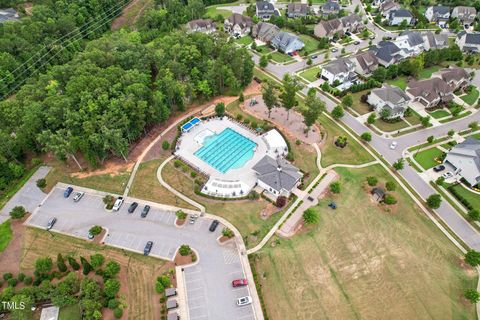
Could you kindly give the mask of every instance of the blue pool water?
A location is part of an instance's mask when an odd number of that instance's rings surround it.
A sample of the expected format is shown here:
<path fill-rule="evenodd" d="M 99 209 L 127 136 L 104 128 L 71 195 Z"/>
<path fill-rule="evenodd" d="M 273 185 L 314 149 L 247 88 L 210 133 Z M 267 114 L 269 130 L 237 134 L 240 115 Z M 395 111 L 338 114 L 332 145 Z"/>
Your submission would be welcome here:
<path fill-rule="evenodd" d="M 256 143 L 233 130 L 228 127 L 219 134 L 215 134 L 208 137 L 203 141 L 203 146 L 193 154 L 217 170 L 222 173 L 226 173 L 228 170 L 242 167 L 245 163 L 253 157 Z"/>

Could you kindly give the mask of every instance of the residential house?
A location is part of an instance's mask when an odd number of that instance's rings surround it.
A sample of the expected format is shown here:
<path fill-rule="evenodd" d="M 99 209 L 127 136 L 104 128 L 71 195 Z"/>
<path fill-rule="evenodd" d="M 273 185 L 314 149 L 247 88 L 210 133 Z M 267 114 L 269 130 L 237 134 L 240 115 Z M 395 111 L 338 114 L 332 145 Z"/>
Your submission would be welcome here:
<path fill-rule="evenodd" d="M 338 59 L 328 63 L 322 68 L 321 75 L 322 78 L 328 81 L 329 84 L 331 85 L 338 81 L 341 84 L 348 82 L 356 81 L 355 66 L 357 65 L 347 58 L 342 59 Z"/>
<path fill-rule="evenodd" d="M 252 18 L 236 13 L 234 13 L 224 21 L 224 30 L 234 37 L 238 38 L 250 34 L 253 24 Z"/>
<path fill-rule="evenodd" d="M 396 44 L 390 41 L 380 41 L 377 45 L 371 49 L 374 53 L 378 60 L 379 64 L 383 65 L 383 66 L 387 67 L 400 61 L 406 58 L 406 56 L 403 50 L 399 48 Z"/>
<path fill-rule="evenodd" d="M 280 28 L 270 23 L 265 22 L 261 22 L 253 26 L 252 31 L 252 36 L 266 43 L 270 43 L 275 36 L 280 32 Z"/>
<path fill-rule="evenodd" d="M 444 33 L 438 34 L 435 33 L 430 31 L 428 31 L 424 33 L 423 32 L 422 36 L 424 40 L 424 44 L 425 50 L 437 49 L 441 49 L 446 48 L 449 46 L 449 42 L 448 35 Z"/>
<path fill-rule="evenodd" d="M 399 48 L 403 50 L 408 57 L 418 55 L 424 51 L 425 51 L 425 47 L 424 40 L 420 32 L 412 31 L 404 31 L 396 38 L 394 42 Z"/>
<path fill-rule="evenodd" d="M 372 2 L 372 6 L 378 7 L 386 1 L 387 0 L 373 0 Z"/>
<path fill-rule="evenodd" d="M 197 32 L 208 33 L 206 34 L 212 33 L 216 31 L 216 27 L 214 22 L 210 19 L 197 19 L 199 20 L 194 20 L 187 23 L 187 31 L 188 33 Z"/>
<path fill-rule="evenodd" d="M 477 13 L 475 8 L 473 7 L 462 6 L 458 6 L 453 9 L 451 16 L 453 18 L 457 18 L 459 21 L 465 28 L 469 28 L 473 23 L 475 19 Z"/>
<path fill-rule="evenodd" d="M 387 119 L 394 119 L 399 117 L 403 117 L 406 110 L 411 99 L 403 90 L 398 87 L 385 85 L 384 87 L 375 89 L 372 90 L 367 99 L 368 104 L 372 106 L 376 112 L 380 115 L 386 111 L 387 109 L 388 113 Z"/>
<path fill-rule="evenodd" d="M 340 5 L 338 2 L 329 0 L 321 6 L 320 10 L 321 14 L 325 17 L 331 15 L 337 15 L 340 11 Z"/>
<path fill-rule="evenodd" d="M 16 10 L 12 8 L 7 8 L 5 9 L 0 9 L 0 23 L 6 22 L 9 21 L 19 21 L 19 16 Z"/>
<path fill-rule="evenodd" d="M 287 7 L 287 16 L 290 18 L 306 17 L 309 13 L 309 8 L 308 4 L 304 3 L 289 3 Z"/>
<path fill-rule="evenodd" d="M 314 35 L 319 38 L 324 37 L 332 38 L 336 34 L 340 37 L 344 34 L 343 27 L 343 25 L 340 19 L 336 18 L 335 19 L 327 20 L 323 20 L 318 23 L 314 28 Z"/>
<path fill-rule="evenodd" d="M 368 75 L 372 73 L 378 66 L 379 64 L 378 60 L 373 51 L 365 51 L 356 54 L 350 57 L 350 59 L 355 65 L 355 71 L 357 74 L 364 75 Z"/>
<path fill-rule="evenodd" d="M 261 19 L 268 20 L 271 16 L 275 15 L 279 15 L 278 11 L 277 11 L 272 3 L 267 1 L 257 1 L 256 4 L 256 16 Z"/>
<path fill-rule="evenodd" d="M 425 16 L 429 22 L 435 23 L 439 26 L 443 28 L 447 27 L 450 16 L 450 7 L 446 6 L 429 6 L 425 12 Z"/>
<path fill-rule="evenodd" d="M 441 79 L 447 83 L 451 87 L 453 91 L 459 90 L 463 90 L 470 85 L 470 81 L 471 77 L 469 73 L 463 68 L 458 67 L 454 66 L 450 66 L 452 67 L 442 69 L 432 75 L 432 77 L 437 77 Z"/>
<path fill-rule="evenodd" d="M 400 5 L 393 0 L 387 0 L 380 4 L 379 9 L 380 12 L 384 18 L 387 18 L 389 15 L 391 11 L 400 9 L 401 7 Z"/>
<path fill-rule="evenodd" d="M 294 166 L 282 158 L 279 157 L 275 159 L 267 155 L 251 168 L 257 173 L 257 180 L 258 186 L 274 196 L 289 196 L 292 191 L 297 185 L 303 174 Z"/>
<path fill-rule="evenodd" d="M 398 9 L 396 10 L 392 10 L 389 12 L 388 19 L 389 25 L 393 26 L 397 26 L 403 23 L 403 21 L 406 21 L 408 25 L 413 25 L 414 23 L 414 19 L 413 15 L 409 10 L 403 9 Z"/>
<path fill-rule="evenodd" d="M 424 80 L 419 81 L 413 80 L 409 82 L 406 92 L 412 99 L 412 100 L 421 103 L 426 109 L 432 108 L 436 106 L 441 103 L 446 103 L 454 99 L 453 92 L 453 88 L 440 78 L 436 77 L 432 77 L 432 78 Z"/>
<path fill-rule="evenodd" d="M 344 32 L 348 32 L 355 33 L 361 31 L 365 28 L 359 15 L 355 14 L 350 14 L 350 15 L 340 18 L 341 24 L 342 22 L 342 27 Z"/>
<path fill-rule="evenodd" d="M 272 47 L 286 54 L 289 54 L 302 49 L 305 45 L 300 39 L 300 38 L 293 34 L 287 32 L 281 31 L 272 39 L 270 43 Z"/>
<path fill-rule="evenodd" d="M 456 43 L 462 51 L 468 52 L 472 52 L 476 53 L 480 52 L 480 33 L 476 32 L 467 32 L 463 31 L 463 32 L 458 33 L 455 41 Z"/>
<path fill-rule="evenodd" d="M 480 182 L 480 140 L 470 137 L 464 141 L 454 146 L 448 153 L 445 159 L 445 163 L 449 164 L 454 167 L 454 172 L 464 178 L 470 186 L 477 186 Z"/>

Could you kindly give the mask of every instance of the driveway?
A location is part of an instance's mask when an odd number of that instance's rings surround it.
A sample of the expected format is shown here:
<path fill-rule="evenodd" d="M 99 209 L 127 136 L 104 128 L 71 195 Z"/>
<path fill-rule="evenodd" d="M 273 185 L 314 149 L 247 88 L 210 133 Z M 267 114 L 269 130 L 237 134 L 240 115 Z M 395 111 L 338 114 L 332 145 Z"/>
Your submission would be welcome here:
<path fill-rule="evenodd" d="M 6 204 L 0 211 L 0 224 L 9 219 L 9 214 L 11 210 L 16 206 L 23 206 L 29 212 L 33 212 L 38 206 L 45 197 L 45 193 L 36 186 L 36 180 L 43 178 L 47 175 L 51 168 L 45 166 L 41 166 L 30 178 L 24 185 Z"/>
<path fill-rule="evenodd" d="M 144 204 L 141 203 L 133 214 L 128 214 L 127 209 L 132 201 L 127 200 L 118 212 L 107 212 L 102 201 L 103 193 L 87 189 L 74 187 L 86 192 L 85 196 L 76 204 L 71 198 L 65 199 L 63 195 L 64 189 L 57 186 L 48 196 L 40 207 L 27 223 L 32 226 L 44 228 L 49 218 L 55 216 L 57 221 L 52 230 L 86 239 L 88 231 L 93 225 L 100 225 L 108 230 L 104 243 L 131 251 L 142 253 L 146 242 L 150 240 L 154 242 L 151 255 L 163 259 L 173 260 L 178 247 L 183 244 L 189 244 L 198 254 L 198 264 L 184 268 L 184 276 L 186 287 L 188 310 L 191 319 L 255 319 L 254 312 L 251 305 L 244 307 L 237 307 L 235 300 L 240 297 L 249 295 L 249 287 L 231 288 L 231 281 L 238 278 L 245 278 L 237 248 L 233 241 L 223 245 L 219 245 L 216 240 L 221 234 L 221 224 L 214 233 L 208 231 L 211 220 L 200 217 L 194 225 L 188 224 L 181 228 L 174 226 L 175 216 L 174 212 L 161 205 L 155 207 L 150 203 L 152 207 L 146 218 L 141 218 L 140 213 Z"/>

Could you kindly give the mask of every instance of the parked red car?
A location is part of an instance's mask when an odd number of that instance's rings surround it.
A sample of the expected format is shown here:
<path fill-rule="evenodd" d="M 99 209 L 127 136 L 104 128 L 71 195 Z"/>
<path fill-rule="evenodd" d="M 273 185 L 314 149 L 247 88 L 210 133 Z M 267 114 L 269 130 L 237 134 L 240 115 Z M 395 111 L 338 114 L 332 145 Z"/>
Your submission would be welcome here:
<path fill-rule="evenodd" d="M 248 283 L 247 279 L 237 279 L 232 281 L 232 286 L 235 287 L 245 286 L 249 284 Z"/>

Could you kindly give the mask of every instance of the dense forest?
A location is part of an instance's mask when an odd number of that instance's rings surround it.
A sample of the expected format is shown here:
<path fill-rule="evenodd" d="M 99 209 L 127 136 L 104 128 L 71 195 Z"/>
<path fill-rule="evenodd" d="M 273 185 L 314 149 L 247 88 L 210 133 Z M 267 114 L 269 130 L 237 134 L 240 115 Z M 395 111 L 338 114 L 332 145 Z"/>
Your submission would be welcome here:
<path fill-rule="evenodd" d="M 20 22 L 9 22 L 0 24 L 0 97 L 9 96 L 28 77 L 36 70 L 43 71 L 49 66 L 60 64 L 70 61 L 75 53 L 83 48 L 86 40 L 90 40 L 100 36 L 109 29 L 111 20 L 119 13 L 128 0 L 65 0 L 61 1 L 53 0 L 41 0 L 34 3 L 31 16 L 23 14 Z M 2 7 L 6 7 L 19 3 L 19 1 L 4 1 Z"/>
<path fill-rule="evenodd" d="M 145 34 L 153 35 L 149 26 L 159 26 L 154 21 L 165 21 L 148 18 L 152 25 L 140 22 L 139 31 L 118 31 L 89 42 L 83 51 L 76 54 L 70 62 L 50 67 L 47 71 L 30 80 L 20 88 L 14 98 L 0 102 L 0 117 L 2 124 L 0 131 L 0 190 L 6 187 L 9 181 L 21 173 L 21 159 L 26 151 L 51 152 L 59 159 L 66 159 L 81 153 L 94 167 L 112 155 L 127 157 L 129 144 L 140 137 L 149 126 L 166 120 L 174 109 L 182 111 L 189 104 L 200 99 L 205 100 L 220 94 L 236 94 L 252 80 L 254 64 L 247 50 L 238 48 L 221 35 L 189 34 L 176 30 L 178 23 L 167 26 L 152 39 L 145 43 Z M 169 16 L 170 21 L 183 21 L 185 11 L 176 9 L 179 15 L 169 13 L 167 3 L 165 7 L 148 12 L 148 16 Z M 170 0 L 185 8 L 189 8 L 176 0 Z"/>

